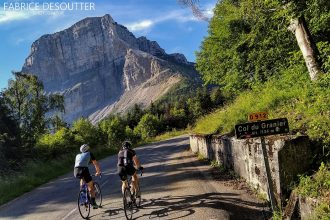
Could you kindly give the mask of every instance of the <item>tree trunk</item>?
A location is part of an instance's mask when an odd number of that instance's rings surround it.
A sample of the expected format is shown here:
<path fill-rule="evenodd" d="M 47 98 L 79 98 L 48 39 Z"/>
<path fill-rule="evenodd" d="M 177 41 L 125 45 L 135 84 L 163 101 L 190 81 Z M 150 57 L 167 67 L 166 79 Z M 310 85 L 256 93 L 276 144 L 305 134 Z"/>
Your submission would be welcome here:
<path fill-rule="evenodd" d="M 308 69 L 311 80 L 317 80 L 317 79 L 322 73 L 319 63 L 317 61 L 317 51 L 316 46 L 312 39 L 311 35 L 307 27 L 304 17 L 299 17 L 301 18 L 293 19 L 292 18 L 291 23 L 288 29 L 294 33 L 296 37 L 297 42 L 302 53 Z"/>

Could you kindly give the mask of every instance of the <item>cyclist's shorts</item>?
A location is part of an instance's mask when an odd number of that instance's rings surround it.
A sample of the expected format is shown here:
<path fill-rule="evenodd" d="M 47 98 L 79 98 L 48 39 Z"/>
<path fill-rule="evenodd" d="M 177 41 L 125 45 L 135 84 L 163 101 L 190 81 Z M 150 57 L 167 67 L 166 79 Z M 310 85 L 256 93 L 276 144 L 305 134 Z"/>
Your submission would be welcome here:
<path fill-rule="evenodd" d="M 89 183 L 92 179 L 91 175 L 90 175 L 88 167 L 75 167 L 74 170 L 74 174 L 75 178 L 82 179 L 87 183 Z"/>
<path fill-rule="evenodd" d="M 130 175 L 131 176 L 135 174 L 136 170 L 134 166 L 126 166 L 128 167 L 122 166 L 118 166 L 118 174 L 123 182 L 124 181 L 127 179 L 127 175 Z"/>

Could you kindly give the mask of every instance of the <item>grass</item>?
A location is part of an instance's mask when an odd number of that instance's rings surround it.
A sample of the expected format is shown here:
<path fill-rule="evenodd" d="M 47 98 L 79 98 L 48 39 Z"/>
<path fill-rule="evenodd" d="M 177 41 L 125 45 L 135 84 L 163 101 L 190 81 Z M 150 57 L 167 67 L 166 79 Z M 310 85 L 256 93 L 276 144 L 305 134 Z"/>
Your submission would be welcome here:
<path fill-rule="evenodd" d="M 216 133 L 220 124 L 219 125 L 219 120 L 224 121 L 220 119 L 222 117 L 224 110 L 220 109 L 212 113 L 207 115 L 196 122 L 196 126 L 193 130 L 193 132 L 200 134 L 209 134 Z"/>
<path fill-rule="evenodd" d="M 282 220 L 283 219 L 282 216 L 282 211 L 280 210 L 278 211 L 274 211 L 273 213 L 272 220 Z"/>
<path fill-rule="evenodd" d="M 326 165 L 322 163 L 318 170 L 312 177 L 308 176 L 301 176 L 299 185 L 297 189 L 297 193 L 305 197 L 312 197 L 316 198 L 321 197 L 328 197 L 327 194 L 329 194 L 330 196 L 330 163 Z M 329 196 L 329 201 L 328 201 L 330 204 L 330 198 Z"/>
<path fill-rule="evenodd" d="M 329 219 L 330 213 L 330 163 L 326 164 L 322 163 L 319 169 L 312 177 L 308 176 L 300 176 L 300 182 L 298 186 L 295 190 L 296 190 L 298 194 L 304 197 L 308 197 L 317 198 L 318 203 L 313 212 L 311 219 Z"/>
<path fill-rule="evenodd" d="M 169 132 L 166 132 L 155 137 L 151 137 L 145 140 L 143 140 L 137 143 L 137 146 L 141 146 L 146 144 L 150 144 L 151 143 L 160 141 L 169 139 L 175 137 L 190 133 L 189 132 L 189 130 L 177 130 L 175 129 Z"/>
<path fill-rule="evenodd" d="M 196 126 L 192 129 L 194 133 L 205 134 L 219 133 L 221 134 L 233 132 L 236 124 L 248 122 L 247 118 L 250 113 L 264 111 L 269 112 L 269 118 L 288 118 L 290 130 L 295 133 L 299 132 L 307 135 L 313 140 L 322 142 L 324 147 L 329 151 L 330 146 L 330 134 L 329 130 L 330 124 L 330 95 L 330 74 L 325 74 L 323 78 L 315 82 L 310 81 L 306 72 L 302 69 L 291 69 L 284 73 L 280 79 L 273 79 L 261 85 L 255 85 L 253 89 L 248 91 L 242 92 L 235 100 L 224 107 L 217 109 L 212 113 L 203 117 L 196 122 Z"/>
<path fill-rule="evenodd" d="M 198 152 L 197 155 L 197 159 L 200 161 L 208 161 L 208 159 L 202 154 Z"/>
<path fill-rule="evenodd" d="M 13 174 L 2 179 L 0 186 L 0 205 L 5 203 L 25 193 L 30 191 L 36 187 L 41 185 L 61 175 L 69 172 L 73 168 L 74 155 L 69 155 L 71 156 L 66 156 L 60 159 L 48 162 L 41 162 L 31 161 L 26 164 L 23 172 Z"/>
<path fill-rule="evenodd" d="M 188 134 L 188 131 L 186 130 L 176 130 L 174 129 L 173 131 L 167 132 L 157 136 L 151 140 L 154 141 L 160 141 L 169 139 L 175 137 L 180 136 L 186 134 Z"/>
<path fill-rule="evenodd" d="M 219 161 L 215 160 L 212 160 L 210 165 L 211 167 L 220 169 L 222 166 Z"/>
<path fill-rule="evenodd" d="M 329 220 L 330 218 L 330 207 L 329 203 L 321 202 L 315 209 L 310 217 L 311 220 Z"/>

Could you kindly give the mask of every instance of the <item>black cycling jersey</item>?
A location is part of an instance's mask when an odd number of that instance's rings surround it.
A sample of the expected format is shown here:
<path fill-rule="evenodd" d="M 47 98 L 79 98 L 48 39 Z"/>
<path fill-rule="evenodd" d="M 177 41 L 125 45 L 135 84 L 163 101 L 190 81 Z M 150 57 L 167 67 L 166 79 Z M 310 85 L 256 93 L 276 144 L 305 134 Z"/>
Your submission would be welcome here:
<path fill-rule="evenodd" d="M 118 161 L 117 165 L 120 166 L 133 166 L 133 158 L 136 154 L 136 152 L 134 150 L 130 149 L 125 149 L 121 150 L 118 154 Z"/>

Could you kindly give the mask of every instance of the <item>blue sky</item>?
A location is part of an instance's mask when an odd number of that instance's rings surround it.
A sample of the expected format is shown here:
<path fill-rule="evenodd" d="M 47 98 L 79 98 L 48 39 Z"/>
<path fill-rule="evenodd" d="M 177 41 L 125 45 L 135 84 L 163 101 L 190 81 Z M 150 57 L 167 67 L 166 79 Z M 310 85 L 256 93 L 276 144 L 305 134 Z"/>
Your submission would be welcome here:
<path fill-rule="evenodd" d="M 8 80 L 11 76 L 11 70 L 19 71 L 30 51 L 31 44 L 40 37 L 45 34 L 49 34 L 57 32 L 69 27 L 78 21 L 86 17 L 102 16 L 105 14 L 110 14 L 116 22 L 125 26 L 137 37 L 145 35 L 148 39 L 157 41 L 162 48 L 168 53 L 172 53 L 176 52 L 183 53 L 189 61 L 195 61 L 195 51 L 199 49 L 200 43 L 207 34 L 208 22 L 199 20 L 194 17 L 190 9 L 178 4 L 176 0 L 103 0 L 75 1 L 76 2 L 91 2 L 95 5 L 95 10 L 75 10 L 51 11 L 43 8 L 51 3 L 70 3 L 70 0 L 0 0 L 0 37 L 1 41 L 0 48 L 0 90 L 6 87 Z M 212 16 L 212 10 L 218 0 L 200 0 L 200 7 L 208 18 Z M 20 7 L 15 10 L 9 9 L 10 3 L 20 3 Z M 33 3 L 29 9 L 23 8 L 21 3 Z M 36 2 L 40 8 L 36 8 Z"/>

